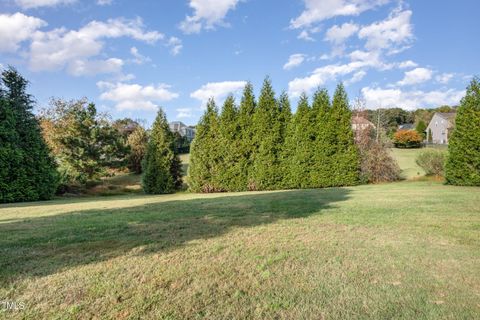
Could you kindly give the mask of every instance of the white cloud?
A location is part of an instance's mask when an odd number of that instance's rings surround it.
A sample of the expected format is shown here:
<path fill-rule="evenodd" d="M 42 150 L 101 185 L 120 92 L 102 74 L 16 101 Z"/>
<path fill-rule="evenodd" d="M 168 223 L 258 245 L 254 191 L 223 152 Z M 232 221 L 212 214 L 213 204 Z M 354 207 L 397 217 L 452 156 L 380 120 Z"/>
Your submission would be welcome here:
<path fill-rule="evenodd" d="M 391 53 L 396 53 L 400 52 L 398 47 L 402 48 L 413 39 L 413 28 L 410 22 L 412 13 L 410 10 L 402 11 L 400 9 L 396 9 L 391 13 L 387 19 L 372 24 L 361 28 L 358 34 L 359 38 L 366 40 L 365 49 L 372 50 L 387 49 L 391 51 Z"/>
<path fill-rule="evenodd" d="M 284 70 L 289 70 L 300 65 L 305 61 L 306 55 L 304 54 L 291 54 L 288 61 L 283 67 Z"/>
<path fill-rule="evenodd" d="M 143 86 L 138 84 L 112 83 L 101 81 L 97 83 L 98 88 L 104 91 L 100 96 L 101 100 L 111 101 L 116 103 L 116 109 L 120 111 L 125 110 L 155 110 L 159 107 L 158 102 L 169 101 L 177 98 L 180 94 L 170 91 L 170 85 L 163 84 Z"/>
<path fill-rule="evenodd" d="M 412 70 L 405 72 L 405 76 L 402 80 L 396 83 L 401 86 L 418 84 L 430 80 L 432 77 L 432 70 L 425 68 L 416 68 Z"/>
<path fill-rule="evenodd" d="M 185 18 L 180 24 L 180 29 L 187 34 L 198 33 L 203 29 L 214 29 L 218 25 L 228 25 L 223 21 L 229 11 L 234 9 L 240 0 L 190 0 L 189 6 L 194 10 L 194 14 Z"/>
<path fill-rule="evenodd" d="M 17 12 L 17 13 L 11 15 L 7 14 L 0 14 L 0 52 L 14 52 L 18 50 L 21 42 L 30 39 L 35 32 L 40 28 L 48 24 L 44 21 L 35 17 L 25 15 Z"/>
<path fill-rule="evenodd" d="M 402 69 L 416 67 L 419 65 L 411 60 L 406 60 L 408 61 L 404 61 L 397 64 L 398 68 Z"/>
<path fill-rule="evenodd" d="M 113 0 L 97 0 L 97 4 L 101 6 L 111 5 L 113 2 Z"/>
<path fill-rule="evenodd" d="M 357 72 L 352 76 L 352 78 L 346 81 L 345 82 L 346 86 L 347 85 L 361 81 L 367 73 L 366 71 L 362 70 L 361 70 Z"/>
<path fill-rule="evenodd" d="M 30 47 L 30 59 L 29 63 L 32 70 L 36 71 L 55 70 L 59 70 L 66 67 L 68 71 L 76 70 L 75 66 L 82 65 L 88 65 L 90 59 L 100 54 L 104 47 L 103 39 L 110 38 L 128 37 L 149 43 L 153 43 L 160 39 L 164 39 L 164 35 L 156 31 L 144 31 L 143 21 L 139 18 L 135 20 L 115 19 L 110 19 L 106 22 L 92 21 L 85 26 L 78 30 L 67 30 L 64 28 L 55 29 L 48 32 L 36 32 L 33 37 Z M 119 65 L 118 62 L 114 64 L 110 58 L 110 66 Z M 102 71 L 112 70 L 118 71 L 114 68 L 107 68 Z M 83 73 L 71 73 L 77 75 Z"/>
<path fill-rule="evenodd" d="M 19 6 L 24 9 L 29 9 L 41 7 L 51 7 L 59 5 L 65 5 L 74 3 L 77 0 L 15 0 L 15 3 Z"/>
<path fill-rule="evenodd" d="M 120 73 L 122 68 L 124 64 L 123 60 L 116 58 L 112 58 L 104 60 L 76 60 L 71 62 L 68 67 L 68 72 L 75 76 L 89 76 L 98 74 L 113 73 Z"/>
<path fill-rule="evenodd" d="M 170 37 L 167 43 L 167 47 L 170 47 L 170 51 L 173 56 L 174 56 L 178 55 L 183 47 L 182 41 L 178 38 L 176 37 Z"/>
<path fill-rule="evenodd" d="M 193 117 L 192 110 L 191 108 L 178 108 L 176 109 L 177 113 L 176 118 L 180 119 L 185 118 L 189 118 Z"/>
<path fill-rule="evenodd" d="M 152 61 L 151 60 L 149 57 L 142 55 L 136 47 L 132 47 L 130 50 L 130 52 L 134 58 L 130 61 L 132 62 L 140 65 L 146 62 Z"/>
<path fill-rule="evenodd" d="M 439 83 L 446 84 L 454 77 L 454 74 L 452 73 L 444 73 L 442 74 L 437 76 L 436 79 Z"/>
<path fill-rule="evenodd" d="M 232 94 L 236 94 L 245 87 L 247 81 L 225 81 L 221 82 L 216 82 L 208 83 L 204 85 L 199 89 L 191 93 L 190 97 L 200 100 L 204 105 L 212 96 L 216 101 L 217 103 L 221 103 L 227 95 Z"/>
<path fill-rule="evenodd" d="M 300 16 L 290 21 L 290 27 L 294 29 L 310 27 L 311 25 L 336 16 L 355 16 L 365 11 L 389 2 L 389 0 L 304 0 L 305 5 L 305 9 Z"/>
<path fill-rule="evenodd" d="M 372 68 L 382 70 L 390 69 L 393 65 L 382 63 L 379 52 L 368 52 L 357 50 L 349 55 L 351 62 L 344 64 L 334 64 L 328 65 L 315 69 L 309 76 L 301 78 L 296 78 L 288 83 L 288 88 L 289 94 L 294 97 L 298 96 L 303 92 L 309 93 L 310 92 L 317 87 L 323 85 L 328 81 L 337 80 L 337 78 L 354 73 L 353 78 L 348 81 L 352 84 L 352 80 L 360 81 L 366 73 L 366 69 Z"/>
<path fill-rule="evenodd" d="M 309 32 L 306 30 L 302 30 L 298 36 L 296 37 L 299 39 L 307 41 L 315 41 L 315 39 L 314 38 L 310 36 Z"/>
<path fill-rule="evenodd" d="M 458 104 L 461 99 L 464 95 L 466 91 L 450 89 L 446 91 L 403 91 L 400 89 L 387 89 L 366 87 L 362 89 L 362 94 L 366 101 L 367 107 L 371 109 L 382 108 L 402 107 L 411 110 L 418 108 L 433 107 L 447 104 L 448 105 L 453 105 Z"/>
<path fill-rule="evenodd" d="M 325 39 L 326 40 L 333 43 L 337 45 L 342 43 L 347 39 L 353 35 L 359 30 L 359 26 L 353 23 L 345 23 L 341 26 L 335 25 L 327 30 L 326 34 Z"/>

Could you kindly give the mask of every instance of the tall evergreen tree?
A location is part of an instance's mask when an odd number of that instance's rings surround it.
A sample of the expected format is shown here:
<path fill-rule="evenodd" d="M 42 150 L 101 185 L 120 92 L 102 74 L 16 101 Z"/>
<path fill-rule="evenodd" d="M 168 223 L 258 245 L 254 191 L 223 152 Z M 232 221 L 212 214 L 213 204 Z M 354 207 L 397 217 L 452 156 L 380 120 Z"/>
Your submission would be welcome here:
<path fill-rule="evenodd" d="M 259 190 L 272 190 L 280 187 L 283 180 L 280 163 L 280 144 L 282 139 L 281 134 L 281 130 L 280 113 L 270 79 L 265 78 L 255 113 L 253 118 L 254 134 L 253 140 L 256 146 L 256 149 L 253 158 L 252 178 L 254 184 L 253 188 Z"/>
<path fill-rule="evenodd" d="M 218 110 L 213 99 L 209 99 L 206 110 L 196 128 L 196 133 L 191 145 L 191 151 L 188 182 L 191 190 L 195 192 L 213 192 L 222 191 L 221 186 L 218 185 L 218 176 L 221 169 L 219 153 L 219 121 Z"/>
<path fill-rule="evenodd" d="M 480 79 L 476 77 L 471 82 L 466 91 L 466 96 L 461 100 L 461 104 L 457 111 L 455 122 L 455 127 L 449 141 L 449 154 L 446 165 L 446 183 L 456 185 L 480 186 Z"/>
<path fill-rule="evenodd" d="M 142 169 L 143 170 L 142 185 L 145 192 L 151 194 L 159 194 L 172 193 L 182 185 L 181 177 L 181 168 L 180 161 L 174 147 L 174 137 L 169 128 L 165 113 L 160 108 L 152 128 Z"/>
<path fill-rule="evenodd" d="M 26 91 L 28 83 L 15 69 L 10 68 L 2 72 L 2 81 L 0 89 L 0 202 L 9 202 L 43 200 L 50 199 L 53 195 L 57 187 L 58 177 L 55 164 L 47 146 L 42 136 L 39 124 L 32 112 L 33 99 Z"/>
<path fill-rule="evenodd" d="M 238 155 L 238 164 L 240 172 L 239 180 L 238 184 L 242 186 L 242 190 L 248 190 L 253 184 L 252 172 L 253 162 L 253 156 L 256 149 L 255 141 L 253 140 L 254 134 L 253 119 L 256 108 L 255 97 L 253 91 L 253 87 L 251 83 L 247 83 L 244 89 L 239 109 L 238 119 L 240 134 Z"/>
<path fill-rule="evenodd" d="M 240 126 L 238 116 L 238 110 L 235 104 L 235 99 L 231 95 L 227 97 L 224 103 L 220 117 L 219 126 L 220 142 L 218 145 L 222 170 L 220 170 L 217 177 L 219 186 L 226 191 L 238 191 L 245 190 L 246 186 L 244 183 L 242 175 L 242 169 L 239 162 L 238 156 L 240 148 L 241 138 Z"/>
<path fill-rule="evenodd" d="M 284 186 L 290 188 L 307 188 L 311 186 L 310 172 L 312 168 L 313 160 L 312 162 L 313 146 L 311 124 L 311 111 L 308 102 L 308 97 L 304 92 L 300 97 L 298 104 L 297 110 L 289 126 L 285 146 L 287 156 L 285 157 L 288 164 L 284 175 Z"/>
<path fill-rule="evenodd" d="M 336 137 L 335 126 L 330 119 L 331 111 L 331 104 L 327 89 L 318 89 L 314 94 L 313 99 L 311 116 L 312 120 L 311 128 L 314 132 L 313 134 L 314 140 L 312 150 L 313 148 L 313 162 L 310 175 L 312 186 L 316 188 L 330 186 L 333 172 L 332 167 L 332 158 L 336 151 L 335 142 Z"/>
<path fill-rule="evenodd" d="M 354 143 L 354 137 L 351 125 L 351 111 L 349 108 L 348 98 L 343 84 L 339 84 L 335 91 L 331 110 L 329 131 L 335 134 L 335 153 L 332 158 L 331 168 L 333 169 L 332 176 L 332 185 L 336 186 L 353 185 L 359 183 L 359 172 L 360 166 L 358 150 Z"/>

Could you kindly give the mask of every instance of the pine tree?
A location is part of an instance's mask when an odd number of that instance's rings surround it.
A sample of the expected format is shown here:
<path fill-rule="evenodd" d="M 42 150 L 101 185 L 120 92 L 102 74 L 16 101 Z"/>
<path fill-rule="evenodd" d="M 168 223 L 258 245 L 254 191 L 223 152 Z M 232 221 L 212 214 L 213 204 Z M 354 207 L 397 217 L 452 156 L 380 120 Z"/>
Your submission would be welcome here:
<path fill-rule="evenodd" d="M 289 163 L 292 152 L 287 144 L 289 141 L 290 130 L 292 119 L 292 113 L 289 98 L 287 92 L 283 92 L 280 96 L 278 101 L 280 113 L 279 119 L 280 121 L 280 130 L 281 138 L 279 154 L 280 154 L 280 169 L 283 174 L 282 181 L 280 187 L 285 188 L 289 188 L 288 177 L 287 173 L 289 169 L 290 163 Z"/>
<path fill-rule="evenodd" d="M 142 184 L 144 191 L 149 194 L 159 194 L 172 193 L 181 186 L 181 169 L 180 160 L 174 150 L 174 139 L 173 134 L 169 128 L 165 113 L 160 108 L 152 128 L 142 169 L 143 169 Z"/>
<path fill-rule="evenodd" d="M 351 125 L 351 112 L 349 108 L 347 95 L 343 84 L 339 84 L 335 91 L 331 110 L 330 121 L 330 125 L 328 129 L 335 133 L 334 142 L 335 140 L 335 153 L 332 158 L 331 168 L 333 169 L 332 176 L 332 186 L 356 185 L 359 181 L 359 173 L 360 165 L 358 151 L 354 143 L 354 137 Z"/>
<path fill-rule="evenodd" d="M 426 137 L 426 132 L 427 126 L 423 120 L 420 120 L 416 126 L 415 130 L 421 135 L 424 140 Z"/>
<path fill-rule="evenodd" d="M 10 68 L 2 72 L 2 81 L 0 89 L 0 202 L 10 202 L 44 200 L 51 198 L 56 190 L 58 181 L 55 163 L 41 134 L 39 123 L 32 113 L 33 99 L 26 91 L 28 83 L 15 69 Z"/>
<path fill-rule="evenodd" d="M 455 185 L 480 186 L 480 78 L 474 78 L 471 82 L 466 91 L 466 96 L 461 100 L 461 104 L 457 111 L 455 122 L 455 127 L 449 141 L 448 149 L 449 153 L 446 164 L 446 183 Z"/>
<path fill-rule="evenodd" d="M 310 172 L 312 168 L 313 160 L 312 162 L 313 145 L 311 125 L 311 110 L 308 103 L 308 98 L 304 92 L 300 97 L 298 104 L 297 110 L 289 126 L 285 145 L 287 164 L 285 174 L 284 186 L 290 188 L 307 188 L 311 186 Z"/>
<path fill-rule="evenodd" d="M 330 98 L 326 89 L 318 89 L 313 96 L 312 111 L 312 127 L 314 140 L 313 145 L 313 164 L 310 172 L 312 187 L 318 188 L 332 185 L 331 180 L 333 171 L 332 168 L 333 165 L 332 158 L 336 151 L 335 144 L 336 133 L 335 132 L 335 127 L 330 120 L 331 108 Z"/>
<path fill-rule="evenodd" d="M 231 95 L 225 100 L 220 117 L 219 124 L 220 143 L 218 144 L 221 170 L 219 172 L 218 177 L 218 184 L 220 188 L 226 191 L 238 191 L 245 190 L 245 186 L 242 176 L 242 169 L 239 163 L 238 155 L 240 147 L 240 142 L 241 136 L 240 127 L 238 119 L 238 110 L 235 104 L 235 99 Z"/>
<path fill-rule="evenodd" d="M 241 187 L 241 190 L 249 190 L 253 184 L 252 172 L 253 162 L 253 156 L 256 149 L 255 141 L 253 140 L 254 136 L 253 119 L 256 108 L 256 104 L 252 86 L 251 83 L 247 83 L 244 89 L 240 105 L 238 119 L 240 134 L 238 155 L 238 163 L 240 174 L 238 183 Z"/>
<path fill-rule="evenodd" d="M 256 110 L 253 118 L 254 134 L 253 140 L 255 144 L 256 148 L 253 158 L 252 178 L 253 182 L 253 189 L 260 190 L 272 190 L 281 187 L 283 179 L 281 170 L 280 159 L 281 125 L 280 118 L 280 114 L 274 91 L 272 87 L 270 79 L 266 78 L 263 85 Z"/>
<path fill-rule="evenodd" d="M 191 190 L 195 192 L 213 192 L 222 191 L 217 181 L 219 173 L 221 169 L 218 149 L 220 140 L 219 129 L 219 120 L 217 108 L 213 99 L 209 99 L 206 110 L 196 128 L 196 133 L 191 145 L 191 151 L 188 182 Z"/>

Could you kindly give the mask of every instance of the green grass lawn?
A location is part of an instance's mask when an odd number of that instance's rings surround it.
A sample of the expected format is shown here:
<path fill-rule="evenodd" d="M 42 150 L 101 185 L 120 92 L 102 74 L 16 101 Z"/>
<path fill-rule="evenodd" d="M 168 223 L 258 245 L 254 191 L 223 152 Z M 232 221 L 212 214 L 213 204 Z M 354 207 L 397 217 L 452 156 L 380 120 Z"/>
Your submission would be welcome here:
<path fill-rule="evenodd" d="M 425 171 L 420 167 L 416 163 L 416 156 L 427 148 L 409 149 L 405 149 L 393 148 L 389 150 L 391 150 L 393 156 L 396 160 L 400 167 L 401 171 L 402 178 L 410 180 L 411 179 L 421 178 L 425 175 Z M 433 148 L 447 152 L 446 146 L 432 146 L 428 148 Z"/>
<path fill-rule="evenodd" d="M 62 199 L 48 202 L 2 205 L 0 211 L 0 300 L 18 301 L 26 304 L 24 311 L 0 311 L 0 317 L 26 319 L 243 319 L 247 318 L 268 319 L 349 319 L 353 318 L 386 319 L 479 319 L 480 312 L 480 189 L 448 186 L 433 182 L 424 181 L 314 190 L 199 195 L 186 193 L 161 196 L 131 195 L 103 198 Z"/>

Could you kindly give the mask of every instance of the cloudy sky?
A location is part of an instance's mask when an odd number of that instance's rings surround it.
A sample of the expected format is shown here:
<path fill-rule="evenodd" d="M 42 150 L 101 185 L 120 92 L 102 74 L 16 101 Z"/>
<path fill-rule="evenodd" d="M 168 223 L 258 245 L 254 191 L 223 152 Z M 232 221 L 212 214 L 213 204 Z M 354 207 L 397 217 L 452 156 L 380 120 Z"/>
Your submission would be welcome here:
<path fill-rule="evenodd" d="M 159 105 L 165 109 L 169 120 L 181 120 L 189 124 L 196 123 L 208 98 L 214 96 L 220 103 L 230 91 L 238 94 L 246 81 L 251 81 L 258 92 L 264 77 L 269 74 L 277 92 L 287 91 L 294 102 L 303 91 L 310 93 L 319 86 L 332 90 L 339 81 L 344 81 L 351 99 L 362 94 L 369 108 L 398 106 L 410 109 L 458 103 L 470 78 L 480 71 L 480 44 L 478 40 L 480 0 L 437 1 L 433 0 L 411 1 L 385 0 L 166 0 L 158 1 L 136 0 L 0 0 L 0 66 L 13 65 L 31 81 L 30 90 L 36 97 L 39 108 L 46 105 L 50 97 L 74 98 L 87 97 L 96 103 L 100 110 L 108 111 L 116 118 L 127 116 L 151 122 Z"/>

